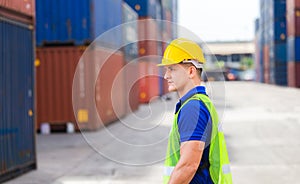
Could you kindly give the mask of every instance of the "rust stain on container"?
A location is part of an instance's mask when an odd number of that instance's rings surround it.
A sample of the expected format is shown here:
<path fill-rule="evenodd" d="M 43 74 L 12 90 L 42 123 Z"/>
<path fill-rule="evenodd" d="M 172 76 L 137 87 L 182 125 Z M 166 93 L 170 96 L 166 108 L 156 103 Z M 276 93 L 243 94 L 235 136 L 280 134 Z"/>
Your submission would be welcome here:
<path fill-rule="evenodd" d="M 293 87 L 295 87 L 300 88 L 300 62 L 288 62 L 288 86 Z"/>
<path fill-rule="evenodd" d="M 18 12 L 22 14 L 24 14 L 28 16 L 34 17 L 35 15 L 35 0 L 0 0 L 0 7 L 2 7 Z"/>
<path fill-rule="evenodd" d="M 41 123 L 46 122 L 53 124 L 59 124 L 68 122 L 72 122 L 76 124 L 75 115 L 74 117 L 72 102 L 72 86 L 73 78 L 77 64 L 80 58 L 84 51 L 81 47 L 45 47 L 36 49 L 36 56 L 39 61 L 39 64 L 36 68 L 36 87 L 37 119 L 38 129 Z"/>

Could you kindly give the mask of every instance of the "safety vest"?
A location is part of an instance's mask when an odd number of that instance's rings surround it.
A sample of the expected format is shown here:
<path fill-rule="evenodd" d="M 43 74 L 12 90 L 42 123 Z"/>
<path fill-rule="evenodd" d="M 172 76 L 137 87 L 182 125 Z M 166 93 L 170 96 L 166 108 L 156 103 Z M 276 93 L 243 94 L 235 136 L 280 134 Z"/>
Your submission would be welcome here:
<path fill-rule="evenodd" d="M 168 146 L 166 156 L 164 172 L 164 183 L 167 184 L 170 178 L 172 172 L 178 162 L 180 158 L 180 137 L 178 129 L 178 115 L 182 107 L 191 100 L 201 100 L 205 105 L 209 112 L 212 119 L 212 127 L 210 147 L 209 154 L 209 164 L 210 162 L 209 170 L 212 181 L 216 184 L 232 184 L 232 178 L 230 170 L 228 154 L 225 141 L 224 135 L 219 124 L 218 117 L 215 107 L 211 101 L 206 95 L 202 94 L 196 94 L 190 98 L 185 102 L 182 105 L 178 111 L 176 112 L 172 128 L 169 137 Z"/>

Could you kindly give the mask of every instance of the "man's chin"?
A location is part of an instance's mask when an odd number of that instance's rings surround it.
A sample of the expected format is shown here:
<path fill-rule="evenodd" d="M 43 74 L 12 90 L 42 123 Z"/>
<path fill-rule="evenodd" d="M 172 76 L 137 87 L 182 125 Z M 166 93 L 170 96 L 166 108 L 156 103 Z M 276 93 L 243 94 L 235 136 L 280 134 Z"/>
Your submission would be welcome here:
<path fill-rule="evenodd" d="M 168 90 L 170 92 L 176 92 L 177 90 L 177 89 L 173 87 L 169 87 Z"/>

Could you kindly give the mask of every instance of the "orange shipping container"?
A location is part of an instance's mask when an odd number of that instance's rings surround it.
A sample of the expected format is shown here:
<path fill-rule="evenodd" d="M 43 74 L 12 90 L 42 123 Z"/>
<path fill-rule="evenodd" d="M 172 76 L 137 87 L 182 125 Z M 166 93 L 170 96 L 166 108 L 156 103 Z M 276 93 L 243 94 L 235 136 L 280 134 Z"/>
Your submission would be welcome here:
<path fill-rule="evenodd" d="M 158 68 L 155 63 L 147 61 L 140 61 L 139 64 L 139 69 L 140 77 L 139 81 L 140 97 L 140 102 L 143 103 L 147 103 L 156 98 L 159 96 L 159 79 Z"/>
<path fill-rule="evenodd" d="M 300 36 L 300 9 L 297 9 L 297 10 L 290 12 L 287 13 L 287 30 L 288 36 Z"/>
<path fill-rule="evenodd" d="M 155 20 L 146 18 L 139 18 L 138 25 L 138 38 L 140 41 L 138 42 L 139 56 L 153 55 L 157 55 L 158 53 L 158 44 L 157 42 L 159 37 L 158 36 L 158 28 L 157 23 Z"/>
<path fill-rule="evenodd" d="M 72 101 L 72 86 L 73 78 L 77 64 L 80 58 L 84 51 L 84 48 L 80 47 L 52 47 L 46 48 L 37 48 L 36 51 L 36 84 L 37 124 L 37 128 L 40 128 L 41 123 L 46 122 L 52 124 L 63 124 L 67 122 L 72 122 L 76 126 L 76 120 L 73 112 Z"/>
<path fill-rule="evenodd" d="M 119 52 L 114 52 L 108 49 L 99 47 L 95 47 L 86 51 L 81 60 L 78 66 L 76 76 L 74 77 L 73 94 L 73 98 L 74 108 L 77 119 L 78 125 L 81 130 L 95 130 L 112 122 L 125 115 L 126 111 L 125 97 L 124 93 L 125 89 L 124 76 L 124 71 L 122 71 L 124 64 L 123 54 Z"/>
<path fill-rule="evenodd" d="M 125 99 L 126 113 L 129 113 L 138 109 L 139 103 L 139 87 L 138 83 L 139 73 L 136 71 L 139 71 L 139 66 L 137 63 L 133 62 L 125 62 L 127 63 L 125 67 L 124 66 L 125 85 Z"/>
<path fill-rule="evenodd" d="M 288 62 L 288 86 L 293 87 L 295 87 L 300 88 L 300 62 Z"/>
<path fill-rule="evenodd" d="M 270 83 L 270 62 L 269 47 L 268 45 L 265 45 L 263 49 L 264 49 L 263 52 L 263 56 L 264 60 L 263 58 L 264 66 L 264 82 L 266 83 Z"/>
<path fill-rule="evenodd" d="M 286 6 L 288 13 L 290 11 L 294 11 L 295 9 L 300 8 L 300 0 L 288 0 L 286 1 L 286 5 L 287 7 Z"/>
<path fill-rule="evenodd" d="M 22 14 L 33 17 L 35 16 L 35 0 L 0 0 L 0 8 L 3 7 L 7 9 L 15 11 L 21 14 Z"/>
<path fill-rule="evenodd" d="M 76 129 L 87 130 L 95 130 L 125 115 L 124 89 L 124 86 L 122 73 L 119 73 L 123 65 L 123 54 L 119 53 L 114 53 L 104 48 L 90 49 L 84 53 L 85 47 L 46 47 L 37 49 L 37 56 L 39 63 L 36 70 L 37 90 L 37 118 L 38 128 L 43 122 L 47 122 L 53 125 L 64 124 L 68 122 L 75 123 Z M 79 60 L 86 61 L 79 63 Z M 76 71 L 77 77 L 74 77 Z M 118 74 L 119 78 L 115 79 Z M 97 118 L 100 117 L 101 121 Z M 98 76 L 98 71 L 100 71 Z"/>

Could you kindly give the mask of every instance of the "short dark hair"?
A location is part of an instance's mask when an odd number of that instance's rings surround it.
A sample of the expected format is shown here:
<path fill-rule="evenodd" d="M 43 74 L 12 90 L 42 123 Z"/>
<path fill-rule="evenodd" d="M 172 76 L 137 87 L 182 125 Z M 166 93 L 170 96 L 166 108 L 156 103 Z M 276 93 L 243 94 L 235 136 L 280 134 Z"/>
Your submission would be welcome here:
<path fill-rule="evenodd" d="M 201 79 L 203 69 L 201 68 L 197 68 L 191 63 L 179 63 L 181 64 L 188 67 L 192 66 L 195 67 L 196 71 L 197 70 L 199 78 Z"/>

